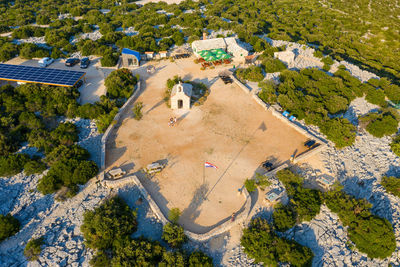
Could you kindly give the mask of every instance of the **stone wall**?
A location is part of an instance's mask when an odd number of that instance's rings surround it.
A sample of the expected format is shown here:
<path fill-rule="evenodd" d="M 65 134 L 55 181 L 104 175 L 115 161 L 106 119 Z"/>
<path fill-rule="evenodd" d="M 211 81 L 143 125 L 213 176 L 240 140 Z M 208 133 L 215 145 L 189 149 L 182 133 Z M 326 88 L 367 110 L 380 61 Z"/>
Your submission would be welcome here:
<path fill-rule="evenodd" d="M 120 118 L 122 113 L 124 113 L 128 106 L 134 102 L 140 94 L 141 92 L 141 84 L 139 80 L 135 88 L 135 92 L 133 94 L 119 110 L 119 111 L 114 118 L 113 122 L 112 122 L 103 135 L 102 139 L 101 140 L 101 164 L 100 169 L 103 170 L 105 169 L 106 147 L 106 144 L 109 137 L 116 124 L 116 122 L 118 122 Z"/>
<path fill-rule="evenodd" d="M 300 133 L 306 136 L 307 138 L 316 140 L 320 145 L 312 149 L 305 152 L 294 159 L 292 163 L 296 163 L 326 149 L 327 145 L 327 141 L 319 137 L 310 130 L 303 128 L 304 127 L 295 121 L 291 121 L 280 112 L 275 107 L 268 104 L 263 101 L 258 97 L 257 92 L 252 93 L 252 97 L 255 101 L 257 103 L 261 106 L 266 110 L 270 111 L 272 114 L 274 116 L 283 122 L 290 127 L 294 129 Z M 244 84 L 243 84 L 237 79 L 232 74 L 231 76 L 235 83 L 247 93 L 250 92 Z"/>
<path fill-rule="evenodd" d="M 251 197 L 245 188 L 242 190 L 242 194 L 245 199 L 245 203 L 236 215 L 234 222 L 229 219 L 220 225 L 219 225 L 207 232 L 202 234 L 198 234 L 187 230 L 184 231 L 187 236 L 192 240 L 202 242 L 206 241 L 229 230 L 234 226 L 243 222 L 247 219 L 250 213 L 251 209 Z M 136 185 L 143 196 L 148 202 L 150 207 L 160 221 L 164 225 L 170 222 L 167 218 L 163 213 L 157 204 L 139 180 L 136 175 L 132 175 L 116 180 L 102 180 L 101 183 L 104 186 L 110 188 L 115 188 L 122 187 L 127 184 L 132 183 Z"/>

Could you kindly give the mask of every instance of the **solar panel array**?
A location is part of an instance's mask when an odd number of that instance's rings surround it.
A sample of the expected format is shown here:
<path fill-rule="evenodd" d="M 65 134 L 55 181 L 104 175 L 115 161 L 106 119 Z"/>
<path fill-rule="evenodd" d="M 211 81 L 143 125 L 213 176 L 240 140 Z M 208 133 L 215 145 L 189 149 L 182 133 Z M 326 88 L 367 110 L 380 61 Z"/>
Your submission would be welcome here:
<path fill-rule="evenodd" d="M 11 80 L 23 82 L 28 82 L 41 83 L 60 86 L 72 86 L 85 75 L 85 72 L 56 69 L 36 67 L 25 66 L 4 64 L 0 64 L 0 79 L 7 80 Z"/>

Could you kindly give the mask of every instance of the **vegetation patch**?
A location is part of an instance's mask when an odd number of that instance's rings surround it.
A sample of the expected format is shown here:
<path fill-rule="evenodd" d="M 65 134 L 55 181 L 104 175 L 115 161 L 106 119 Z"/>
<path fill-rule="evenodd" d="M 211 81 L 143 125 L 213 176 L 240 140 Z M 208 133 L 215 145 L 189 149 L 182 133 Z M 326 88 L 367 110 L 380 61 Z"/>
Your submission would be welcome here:
<path fill-rule="evenodd" d="M 299 243 L 280 237 L 273 232 L 272 228 L 265 219 L 257 218 L 250 221 L 250 226 L 243 231 L 243 235 L 241 239 L 241 243 L 247 255 L 254 259 L 256 263 L 262 263 L 266 266 L 277 266 L 281 263 L 288 263 L 292 266 L 311 266 L 311 263 L 314 256 L 311 249 L 300 245 Z"/>
<path fill-rule="evenodd" d="M 264 78 L 264 74 L 262 68 L 257 66 L 251 66 L 247 68 L 240 68 L 235 71 L 235 75 L 238 79 L 244 83 L 246 83 L 246 81 L 257 82 L 259 82 L 263 80 Z"/>
<path fill-rule="evenodd" d="M 29 241 L 25 247 L 24 251 L 24 255 L 28 260 L 29 261 L 33 261 L 37 260 L 42 250 L 42 247 L 44 243 L 43 237 L 41 237 L 39 238 L 33 239 L 29 240 Z"/>
<path fill-rule="evenodd" d="M 0 214 L 0 242 L 11 236 L 15 235 L 20 229 L 20 222 L 10 214 L 4 215 Z"/>
<path fill-rule="evenodd" d="M 370 211 L 372 205 L 364 199 L 356 199 L 337 188 L 338 189 L 330 191 L 325 194 L 325 203 L 331 211 L 337 214 L 344 225 L 348 227 L 348 236 L 358 250 L 367 254 L 371 258 L 379 258 L 383 259 L 391 255 L 396 250 L 396 241 L 392 225 L 386 219 L 373 215 Z"/>
<path fill-rule="evenodd" d="M 149 240 L 144 238 L 132 239 L 130 236 L 137 230 L 136 211 L 132 211 L 126 203 L 120 197 L 115 197 L 106 201 L 99 207 L 94 210 L 85 212 L 84 219 L 81 230 L 85 239 L 85 243 L 88 247 L 96 250 L 96 254 L 90 262 L 91 266 L 181 266 L 185 267 L 206 266 L 212 266 L 212 259 L 203 253 L 198 251 L 189 254 L 183 251 L 179 251 L 175 250 L 169 251 L 158 242 Z M 183 233 L 183 229 L 177 229 L 175 222 L 165 226 L 163 236 L 170 243 L 171 247 L 179 247 L 185 239 Z M 175 210 L 171 216 L 179 219 L 179 213 Z"/>
<path fill-rule="evenodd" d="M 382 109 L 376 112 L 371 112 L 364 116 L 359 118 L 362 127 L 363 127 L 372 135 L 379 138 L 389 135 L 395 134 L 398 129 L 398 123 L 400 119 L 400 115 L 398 115 L 397 111 L 391 108 L 385 108 L 387 109 Z"/>
<path fill-rule="evenodd" d="M 384 187 L 386 191 L 395 196 L 400 197 L 400 179 L 397 177 L 389 176 L 391 177 L 385 176 L 386 177 L 382 177 L 381 185 Z"/>

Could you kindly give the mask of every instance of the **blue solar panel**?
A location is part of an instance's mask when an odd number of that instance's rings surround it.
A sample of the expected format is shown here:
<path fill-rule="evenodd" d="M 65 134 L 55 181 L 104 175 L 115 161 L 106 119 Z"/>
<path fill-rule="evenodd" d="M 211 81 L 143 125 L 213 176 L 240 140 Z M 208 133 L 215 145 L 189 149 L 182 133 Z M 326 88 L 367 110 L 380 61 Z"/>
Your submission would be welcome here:
<path fill-rule="evenodd" d="M 42 83 L 60 86 L 72 86 L 76 84 L 85 74 L 85 72 L 56 69 L 36 67 L 25 66 L 5 64 L 0 64 L 0 80 L 13 80 L 23 82 L 27 82 Z"/>

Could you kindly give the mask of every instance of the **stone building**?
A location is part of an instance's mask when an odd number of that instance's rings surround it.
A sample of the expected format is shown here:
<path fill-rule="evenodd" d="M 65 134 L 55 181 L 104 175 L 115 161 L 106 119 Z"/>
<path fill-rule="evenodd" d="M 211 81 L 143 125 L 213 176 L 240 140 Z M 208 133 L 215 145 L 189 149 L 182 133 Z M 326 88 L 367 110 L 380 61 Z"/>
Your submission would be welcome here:
<path fill-rule="evenodd" d="M 127 48 L 123 48 L 121 52 L 121 66 L 125 68 L 134 67 L 140 66 L 141 57 L 139 52 Z"/>
<path fill-rule="evenodd" d="M 181 83 L 175 85 L 172 89 L 171 93 L 170 100 L 171 109 L 186 109 L 186 110 L 190 109 L 192 92 L 192 85 L 188 83 L 183 83 L 179 82 Z"/>

